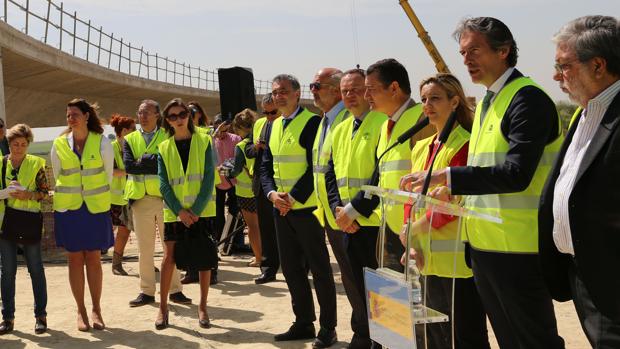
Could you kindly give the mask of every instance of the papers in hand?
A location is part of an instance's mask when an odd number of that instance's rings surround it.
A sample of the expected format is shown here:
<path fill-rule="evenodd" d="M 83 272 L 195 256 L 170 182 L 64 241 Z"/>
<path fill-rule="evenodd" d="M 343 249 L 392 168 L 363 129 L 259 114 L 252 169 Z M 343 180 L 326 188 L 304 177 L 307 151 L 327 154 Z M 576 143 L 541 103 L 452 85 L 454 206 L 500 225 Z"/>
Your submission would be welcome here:
<path fill-rule="evenodd" d="M 10 195 L 8 194 L 18 191 L 22 191 L 27 189 L 20 185 L 9 185 L 7 188 L 0 190 L 0 200 L 6 199 L 10 197 Z"/>

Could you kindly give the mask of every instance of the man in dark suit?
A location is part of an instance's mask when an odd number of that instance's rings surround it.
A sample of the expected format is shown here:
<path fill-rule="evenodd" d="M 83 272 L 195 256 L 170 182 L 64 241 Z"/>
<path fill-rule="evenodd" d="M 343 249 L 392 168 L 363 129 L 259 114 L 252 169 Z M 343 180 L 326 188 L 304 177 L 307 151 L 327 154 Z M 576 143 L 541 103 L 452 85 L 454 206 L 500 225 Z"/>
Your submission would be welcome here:
<path fill-rule="evenodd" d="M 459 41 L 460 51 L 473 82 L 484 85 L 487 89 L 486 97 L 477 106 L 471 134 L 467 166 L 433 171 L 432 184 L 447 183 L 452 194 L 465 195 L 465 208 L 498 216 L 504 221 L 500 224 L 474 218 L 464 218 L 463 236 L 468 242 L 467 250 L 480 296 L 501 348 L 564 348 L 564 343 L 558 332 L 552 301 L 545 287 L 539 267 L 537 225 L 538 200 L 552 160 L 561 144 L 559 120 L 553 101 L 530 79 L 524 76 L 515 68 L 517 61 L 517 46 L 506 24 L 494 18 L 481 17 L 467 19 L 460 23 L 454 37 Z M 406 177 L 403 181 L 407 183 L 413 182 L 413 187 L 422 185 L 425 172 L 419 172 Z"/>
<path fill-rule="evenodd" d="M 320 307 L 320 329 L 313 343 L 313 348 L 328 348 L 337 341 L 336 330 L 336 298 L 335 285 L 325 240 L 325 232 L 313 214 L 316 207 L 316 197 L 314 193 L 312 165 L 312 148 L 321 118 L 299 105 L 300 93 L 300 84 L 296 78 L 287 74 L 282 74 L 275 77 L 272 83 L 272 94 L 276 105 L 282 116 L 273 121 L 269 131 L 267 147 L 264 151 L 261 171 L 261 180 L 264 192 L 274 206 L 274 218 L 282 270 L 290 292 L 295 321 L 289 330 L 274 337 L 275 341 L 283 341 L 315 338 L 315 329 L 313 323 L 316 318 L 312 294 L 307 274 L 308 265 L 312 275 L 317 297 Z"/>
<path fill-rule="evenodd" d="M 559 301 L 573 300 L 582 326 L 591 345 L 595 348 L 620 348 L 620 275 L 617 269 L 620 264 L 620 190 L 617 183 L 620 172 L 620 22 L 612 17 L 588 16 L 573 20 L 563 27 L 554 38 L 556 45 L 556 71 L 554 78 L 560 86 L 580 108 L 576 113 L 542 194 L 539 213 L 540 254 L 544 278 L 552 297 Z"/>
<path fill-rule="evenodd" d="M 277 272 L 280 266 L 274 222 L 273 210 L 273 206 L 266 196 L 262 189 L 260 169 L 261 168 L 263 152 L 266 146 L 268 140 L 266 137 L 273 121 L 278 117 L 279 113 L 278 109 L 275 105 L 271 93 L 266 93 L 262 100 L 261 105 L 265 119 L 259 120 L 254 124 L 253 137 L 253 141 L 247 144 L 245 151 L 247 157 L 256 159 L 254 163 L 254 173 L 252 181 L 252 188 L 256 199 L 261 241 L 262 254 L 263 258 L 261 262 L 261 275 L 254 280 L 256 284 L 262 284 L 275 281 Z"/>

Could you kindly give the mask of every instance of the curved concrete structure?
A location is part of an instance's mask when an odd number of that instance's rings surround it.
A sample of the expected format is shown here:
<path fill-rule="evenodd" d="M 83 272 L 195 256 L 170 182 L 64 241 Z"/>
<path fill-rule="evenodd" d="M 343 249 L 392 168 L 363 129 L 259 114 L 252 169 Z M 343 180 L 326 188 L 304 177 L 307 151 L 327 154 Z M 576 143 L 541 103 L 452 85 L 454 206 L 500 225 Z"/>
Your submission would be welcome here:
<path fill-rule="evenodd" d="M 84 98 L 91 102 L 99 102 L 101 116 L 107 119 L 113 112 L 133 116 L 140 101 L 146 98 L 154 99 L 163 104 L 175 97 L 180 97 L 186 100 L 198 100 L 210 115 L 219 111 L 219 93 L 201 89 L 185 87 L 137 77 L 111 70 L 63 52 L 22 33 L 0 20 L 0 73 L 3 73 L 4 97 L 5 108 L 2 107 L 2 96 L 0 96 L 0 115 L 3 108 L 9 125 L 25 122 L 34 127 L 56 126 L 65 124 L 65 104 L 74 97 Z"/>

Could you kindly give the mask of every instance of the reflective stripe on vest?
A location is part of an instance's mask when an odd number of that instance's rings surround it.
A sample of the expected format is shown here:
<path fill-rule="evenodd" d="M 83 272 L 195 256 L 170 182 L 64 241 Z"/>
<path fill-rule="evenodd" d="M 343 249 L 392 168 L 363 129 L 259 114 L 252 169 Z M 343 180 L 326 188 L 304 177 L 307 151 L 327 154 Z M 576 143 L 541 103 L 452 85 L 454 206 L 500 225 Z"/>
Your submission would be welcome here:
<path fill-rule="evenodd" d="M 53 204 L 54 211 L 78 210 L 84 201 L 90 213 L 98 213 L 109 211 L 111 202 L 110 187 L 101 152 L 102 135 L 90 132 L 87 137 L 85 145 L 80 160 L 69 146 L 66 135 L 54 139 L 54 148 L 61 163 L 61 167 L 56 182 Z"/>
<path fill-rule="evenodd" d="M 246 145 L 252 142 L 250 138 L 246 137 L 240 142 L 236 145 L 242 152 L 245 158 L 245 164 L 242 169 L 240 173 L 236 176 L 237 182 L 234 188 L 236 188 L 235 192 L 237 196 L 245 198 L 253 198 L 254 194 L 252 190 L 252 178 L 254 163 L 254 158 L 250 159 L 246 156 L 245 149 Z"/>
<path fill-rule="evenodd" d="M 438 229 L 433 228 L 429 223 L 429 231 L 418 234 L 412 244 L 420 247 L 424 257 L 424 267 L 420 272 L 424 275 L 434 275 L 442 277 L 448 277 L 467 278 L 473 275 L 472 270 L 466 266 L 464 252 L 464 244 L 460 238 L 460 220 L 457 219 L 444 225 Z M 437 154 L 433 170 L 438 170 L 448 167 L 453 158 L 463 147 L 469 141 L 470 133 L 458 125 L 449 135 L 445 143 Z M 424 171 L 429 157 L 430 147 L 434 142 L 436 135 L 418 141 L 413 148 L 411 157 L 412 165 L 412 172 Z M 426 219 L 426 210 L 417 210 L 415 219 Z M 430 191 L 438 186 L 434 186 L 428 189 Z"/>
<path fill-rule="evenodd" d="M 411 172 L 411 146 L 409 140 L 392 149 L 382 157 L 379 166 L 379 186 L 388 189 L 399 189 L 399 186 L 401 177 Z M 389 147 L 396 142 L 397 138 L 412 126 L 416 124 L 422 114 L 422 108 L 421 104 L 416 104 L 407 109 L 400 117 L 396 123 L 388 141 L 387 129 L 388 123 L 386 120 L 381 129 L 381 137 L 378 144 L 377 151 L 377 158 Z M 404 204 L 397 204 L 385 206 L 385 217 L 389 229 L 398 234 L 403 224 L 404 208 Z"/>
<path fill-rule="evenodd" d="M 322 132 L 322 122 L 317 131 L 314 142 L 312 151 L 313 157 L 313 180 L 316 197 L 317 209 L 313 212 L 320 224 L 324 227 L 326 223 L 325 216 L 327 217 L 328 223 L 332 228 L 336 229 L 335 218 L 329 206 L 325 180 L 325 174 L 327 171 L 328 163 L 331 156 L 332 146 L 332 141 L 334 129 L 345 120 L 349 120 L 350 111 L 342 109 L 336 116 L 325 134 L 322 145 L 319 144 Z M 321 151 L 319 155 L 319 146 L 321 146 Z"/>
<path fill-rule="evenodd" d="M 13 169 L 11 161 L 7 159 L 7 164 L 5 180 L 8 184 L 13 180 L 17 180 L 22 187 L 31 192 L 35 192 L 37 189 L 36 177 L 39 171 L 45 167 L 45 159 L 27 153 L 19 167 L 19 171 L 15 179 L 12 175 Z M 40 212 L 41 208 L 41 202 L 34 200 L 18 200 L 9 196 L 8 201 L 8 206 L 15 209 L 32 212 Z"/>
<path fill-rule="evenodd" d="M 161 197 L 159 186 L 159 178 L 157 174 L 145 175 L 134 175 L 128 174 L 125 188 L 124 199 L 138 200 L 142 198 L 146 195 L 156 196 Z M 135 160 L 139 159 L 145 154 L 158 154 L 158 145 L 168 137 L 164 129 L 159 128 L 147 146 L 140 130 L 134 131 L 125 136 L 125 141 L 131 149 Z"/>
<path fill-rule="evenodd" d="M 112 180 L 111 187 L 111 204 L 122 206 L 127 205 L 128 201 L 123 197 L 127 179 L 127 175 L 123 176 L 114 176 Z M 119 170 L 124 170 L 125 168 L 122 157 L 122 150 L 118 139 L 114 141 L 113 140 L 112 145 L 114 153 L 114 158 L 116 166 Z"/>
<path fill-rule="evenodd" d="M 387 119 L 386 114 L 371 111 L 366 114 L 354 136 L 353 129 L 354 121 L 353 116 L 340 124 L 333 132 L 332 156 L 339 194 L 344 205 L 348 204 L 360 191 L 361 186 L 369 183 L 375 168 L 375 163 L 377 148 L 381 134 L 381 126 Z M 376 207 L 369 217 L 359 216 L 356 220 L 360 226 L 380 226 L 380 207 Z"/>
<path fill-rule="evenodd" d="M 273 177 L 279 192 L 285 192 L 290 193 L 292 188 L 306 171 L 309 165 L 306 159 L 306 149 L 299 144 L 299 139 L 303 130 L 308 122 L 315 114 L 303 108 L 300 113 L 295 116 L 284 130 L 283 127 L 282 116 L 273 121 L 271 135 L 269 141 L 269 148 L 273 156 L 273 169 L 274 173 Z M 305 204 L 296 200 L 292 209 L 294 210 L 312 207 L 316 207 L 316 197 L 312 192 Z"/>
<path fill-rule="evenodd" d="M 464 238 L 470 241 L 472 247 L 478 250 L 511 253 L 538 253 L 538 203 L 541 191 L 556 155 L 560 148 L 562 141 L 561 130 L 559 118 L 556 113 L 559 133 L 556 139 L 545 147 L 541 160 L 529 185 L 524 191 L 516 193 L 496 194 L 465 197 L 465 207 L 480 212 L 498 216 L 503 220 L 502 224 L 493 223 L 479 219 L 468 217 L 464 219 Z M 525 77 L 521 77 L 512 81 L 502 88 L 490 106 L 481 126 L 480 123 L 481 103 L 477 106 L 469 149 L 468 166 L 493 166 L 502 164 L 509 149 L 509 145 L 501 130 L 501 125 L 504 115 L 516 93 L 521 89 L 527 86 L 533 86 L 540 89 L 538 85 L 530 79 Z"/>
<path fill-rule="evenodd" d="M 159 146 L 160 155 L 165 165 L 169 183 L 173 190 L 176 197 L 185 209 L 190 208 L 194 203 L 200 191 L 205 169 L 205 154 L 207 150 L 212 143 L 211 136 L 203 132 L 195 132 L 192 136 L 190 146 L 189 158 L 186 171 L 184 171 L 183 165 L 173 136 L 161 142 Z M 214 167 L 212 170 L 215 178 L 214 186 L 211 190 L 211 196 L 207 204 L 199 216 L 202 217 L 214 217 L 216 212 L 215 207 L 215 186 L 219 178 Z M 166 205 L 164 205 L 164 222 L 173 222 L 178 221 L 178 216 Z"/>

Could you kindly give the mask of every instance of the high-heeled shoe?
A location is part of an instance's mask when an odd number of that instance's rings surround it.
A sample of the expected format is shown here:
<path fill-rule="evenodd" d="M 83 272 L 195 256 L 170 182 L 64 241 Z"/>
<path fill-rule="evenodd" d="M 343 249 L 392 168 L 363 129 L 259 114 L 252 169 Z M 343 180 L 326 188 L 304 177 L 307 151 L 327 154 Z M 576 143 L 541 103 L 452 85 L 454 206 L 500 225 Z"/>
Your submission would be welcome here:
<path fill-rule="evenodd" d="M 86 332 L 90 330 L 90 327 L 88 317 L 87 318 L 86 314 L 82 314 L 79 310 L 78 312 L 77 327 L 79 331 L 84 332 Z"/>
<path fill-rule="evenodd" d="M 96 330 L 104 330 L 105 328 L 105 324 L 102 318 L 100 311 L 99 312 L 95 311 L 92 312 L 93 324 L 93 328 Z"/>
<path fill-rule="evenodd" d="M 203 312 L 200 308 L 199 311 L 199 315 L 198 313 L 199 321 L 199 325 L 202 329 L 203 328 L 207 329 L 211 327 L 210 320 L 207 312 L 205 307 L 205 309 Z M 203 314 L 204 312 L 204 316 L 205 317 L 201 318 L 201 314 Z"/>
<path fill-rule="evenodd" d="M 168 318 L 169 313 L 167 310 L 163 315 L 162 313 L 162 318 L 157 320 L 156 319 L 155 326 L 156 330 L 162 330 L 168 327 L 169 325 L 169 316 Z"/>
<path fill-rule="evenodd" d="M 36 334 L 41 334 L 46 332 L 47 330 L 47 322 L 45 317 L 37 317 L 36 320 L 35 324 L 34 331 Z"/>

